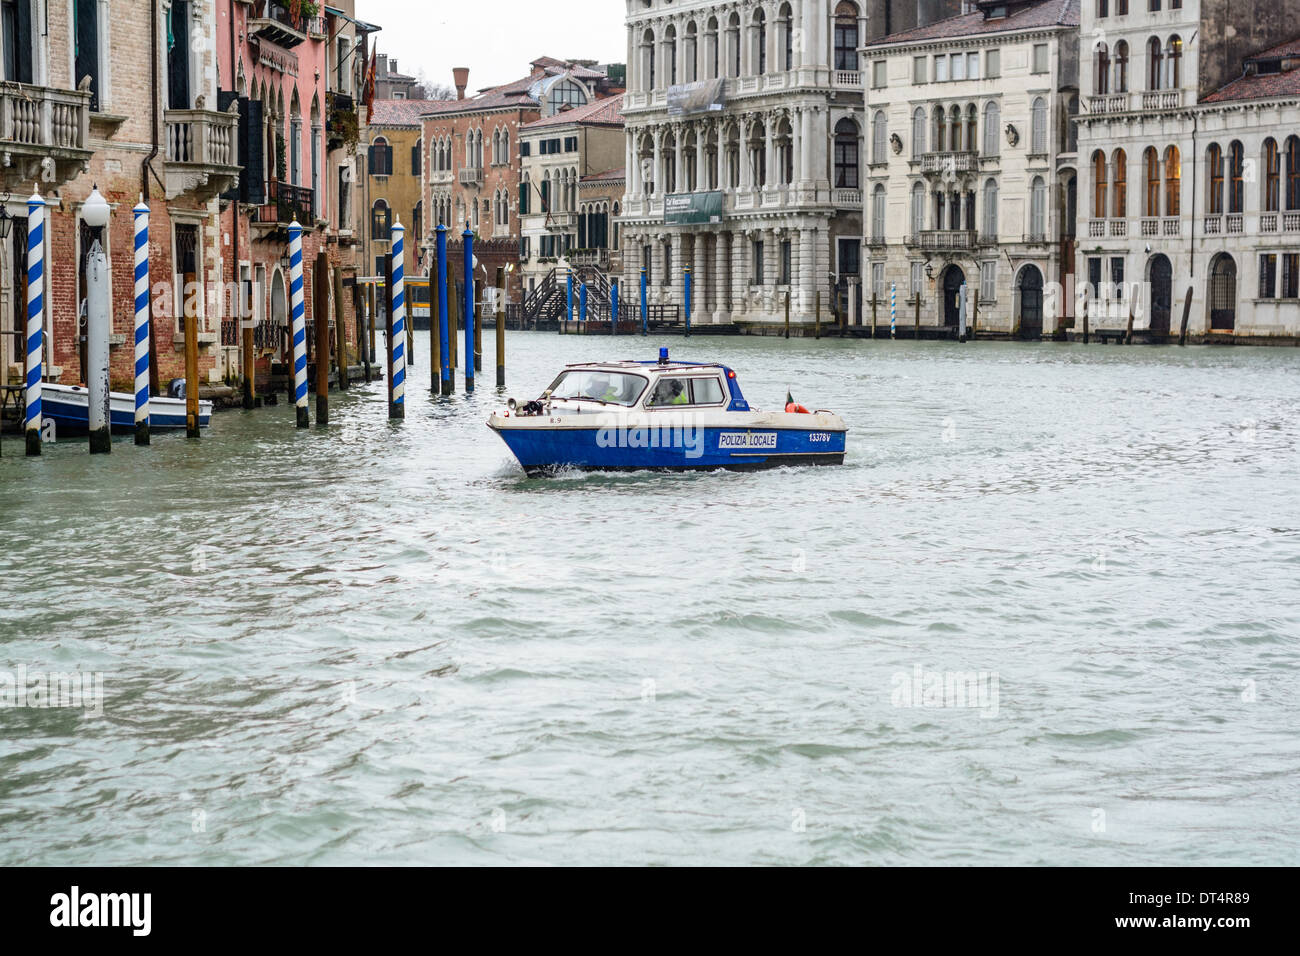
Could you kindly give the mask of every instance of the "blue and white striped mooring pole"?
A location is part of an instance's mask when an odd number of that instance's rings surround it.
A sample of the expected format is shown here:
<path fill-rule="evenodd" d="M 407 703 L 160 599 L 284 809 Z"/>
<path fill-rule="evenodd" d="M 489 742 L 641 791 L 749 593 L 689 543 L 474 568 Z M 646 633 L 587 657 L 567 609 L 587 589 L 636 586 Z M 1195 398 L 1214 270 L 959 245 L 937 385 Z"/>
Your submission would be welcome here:
<path fill-rule="evenodd" d="M 611 335 L 617 335 L 617 328 L 619 308 L 619 288 L 617 279 L 611 279 L 610 305 L 611 311 Z"/>
<path fill-rule="evenodd" d="M 149 384 L 149 215 L 150 209 L 142 200 L 133 208 L 134 226 L 134 287 L 135 303 L 134 348 L 135 430 L 135 444 L 141 446 L 150 445 Z"/>
<path fill-rule="evenodd" d="M 642 267 L 640 273 L 640 305 L 642 328 L 643 337 L 648 334 L 647 280 L 646 268 Z"/>
<path fill-rule="evenodd" d="M 306 343 L 304 308 L 302 250 L 302 228 L 295 216 L 289 227 L 290 284 L 291 300 L 291 326 L 296 423 L 299 428 L 309 427 L 308 401 L 307 396 Z"/>
<path fill-rule="evenodd" d="M 27 298 L 25 427 L 27 456 L 41 455 L 42 404 L 43 294 L 44 254 L 44 222 L 45 202 L 37 191 L 28 199 Z"/>
<path fill-rule="evenodd" d="M 405 348 L 406 344 L 404 287 L 404 227 L 397 219 L 391 229 L 392 237 L 392 290 L 391 294 L 392 310 L 391 328 L 392 342 L 390 352 L 392 358 L 389 419 L 404 419 L 404 405 L 406 366 Z"/>
<path fill-rule="evenodd" d="M 896 284 L 891 282 L 890 289 L 890 310 L 891 318 L 890 331 L 891 339 L 895 338 L 897 313 L 896 304 Z"/>
<path fill-rule="evenodd" d="M 474 365 L 475 347 L 474 324 L 474 259 L 473 250 L 474 234 L 467 223 L 462 235 L 464 250 L 464 347 L 465 386 L 466 392 L 472 392 L 474 385 Z"/>

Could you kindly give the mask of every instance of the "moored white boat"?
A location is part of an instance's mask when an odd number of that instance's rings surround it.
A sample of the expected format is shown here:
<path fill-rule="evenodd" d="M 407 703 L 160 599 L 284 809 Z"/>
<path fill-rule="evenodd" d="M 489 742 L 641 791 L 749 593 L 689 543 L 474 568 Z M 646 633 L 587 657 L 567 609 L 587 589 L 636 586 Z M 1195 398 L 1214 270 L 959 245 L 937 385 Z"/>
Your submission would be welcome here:
<path fill-rule="evenodd" d="M 530 476 L 570 467 L 582 470 L 686 470 L 715 469 L 748 470 L 800 464 L 843 464 L 847 429 L 842 417 L 825 410 L 810 412 L 789 402 L 783 412 L 752 409 L 741 392 L 734 370 L 720 364 L 670 361 L 664 348 L 658 361 L 589 363 L 568 366 L 538 399 L 494 413 L 486 423 L 502 438 Z"/>
<path fill-rule="evenodd" d="M 85 433 L 88 428 L 88 411 L 89 395 L 86 387 L 44 383 L 41 387 L 42 418 L 55 420 L 57 433 Z M 166 397 L 150 397 L 149 406 L 151 431 L 172 430 L 186 427 L 186 400 Z M 133 432 L 135 425 L 135 396 L 129 393 L 110 392 L 110 431 L 117 433 Z M 211 401 L 201 400 L 199 404 L 199 427 L 209 427 L 213 405 Z"/>

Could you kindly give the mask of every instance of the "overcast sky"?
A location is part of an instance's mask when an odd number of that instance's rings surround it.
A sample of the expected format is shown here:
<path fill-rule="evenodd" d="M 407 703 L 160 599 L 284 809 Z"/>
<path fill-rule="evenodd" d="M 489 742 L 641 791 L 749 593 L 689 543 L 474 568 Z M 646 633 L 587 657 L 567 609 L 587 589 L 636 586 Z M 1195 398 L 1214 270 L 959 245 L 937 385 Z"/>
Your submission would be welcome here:
<path fill-rule="evenodd" d="M 376 37 L 378 51 L 396 58 L 400 72 L 416 75 L 422 67 L 431 81 L 452 86 L 451 67 L 470 67 L 469 91 L 514 80 L 527 75 L 529 62 L 541 55 L 622 63 L 626 59 L 625 4 L 622 0 L 561 0 L 553 5 L 521 0 L 356 0 L 356 17 L 382 27 Z"/>

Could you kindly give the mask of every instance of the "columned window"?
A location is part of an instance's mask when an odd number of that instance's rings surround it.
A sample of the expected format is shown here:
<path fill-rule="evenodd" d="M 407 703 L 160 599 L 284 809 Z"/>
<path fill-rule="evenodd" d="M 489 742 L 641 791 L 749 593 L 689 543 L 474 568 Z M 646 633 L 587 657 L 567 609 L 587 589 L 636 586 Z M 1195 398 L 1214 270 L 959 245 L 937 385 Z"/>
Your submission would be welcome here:
<path fill-rule="evenodd" d="M 1108 175 L 1106 159 L 1104 153 L 1099 150 L 1093 153 L 1092 161 L 1093 167 L 1094 191 L 1092 217 L 1096 219 L 1105 218 L 1107 214 L 1107 195 Z"/>
<path fill-rule="evenodd" d="M 1127 215 L 1127 160 L 1125 151 L 1120 149 L 1115 151 L 1113 159 L 1113 172 L 1114 180 L 1113 195 L 1113 214 L 1115 218 L 1124 219 Z"/>
<path fill-rule="evenodd" d="M 859 182 L 859 153 L 857 125 L 853 120 L 846 118 L 839 121 L 835 127 L 834 154 L 835 188 L 857 189 Z"/>
<path fill-rule="evenodd" d="M 843 0 L 835 7 L 834 42 L 834 69 L 842 71 L 857 71 L 859 67 L 858 51 L 859 41 L 858 16 L 859 12 L 856 4 Z"/>

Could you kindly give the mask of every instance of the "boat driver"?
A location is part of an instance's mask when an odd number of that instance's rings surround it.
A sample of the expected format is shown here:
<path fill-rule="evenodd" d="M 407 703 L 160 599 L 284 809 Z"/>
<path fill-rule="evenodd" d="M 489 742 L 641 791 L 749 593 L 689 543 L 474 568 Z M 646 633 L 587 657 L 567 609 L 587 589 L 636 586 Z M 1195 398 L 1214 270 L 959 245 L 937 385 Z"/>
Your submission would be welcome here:
<path fill-rule="evenodd" d="M 608 375 L 598 374 L 593 377 L 587 397 L 608 403 L 618 401 L 620 395 L 619 390 L 614 387 Z"/>

